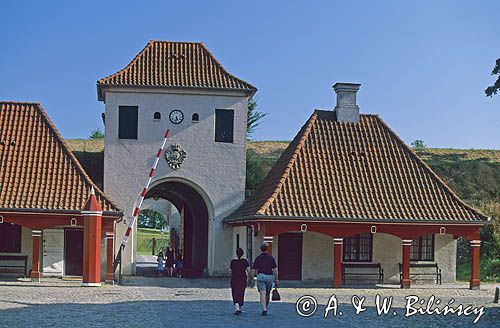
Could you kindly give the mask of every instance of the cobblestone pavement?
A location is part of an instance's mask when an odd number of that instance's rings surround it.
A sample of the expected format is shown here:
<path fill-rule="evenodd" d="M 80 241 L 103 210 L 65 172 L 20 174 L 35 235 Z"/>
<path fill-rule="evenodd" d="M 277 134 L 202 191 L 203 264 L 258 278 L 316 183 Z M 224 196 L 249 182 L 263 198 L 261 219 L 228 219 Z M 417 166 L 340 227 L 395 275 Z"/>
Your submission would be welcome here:
<path fill-rule="evenodd" d="M 500 327 L 500 306 L 492 303 L 495 285 L 483 284 L 481 290 L 469 291 L 466 284 L 448 285 L 425 285 L 405 291 L 393 286 L 381 286 L 377 288 L 349 288 L 335 289 L 312 286 L 305 287 L 289 283 L 279 290 L 283 301 L 271 303 L 267 317 L 261 317 L 256 289 L 247 289 L 244 311 L 241 316 L 234 316 L 230 290 L 227 279 L 204 279 L 146 278 L 132 277 L 125 280 L 125 286 L 105 286 L 98 288 L 81 288 L 79 282 L 47 279 L 38 284 L 16 281 L 0 281 L 0 327 L 46 327 L 51 326 L 74 327 L 113 327 L 117 326 L 166 327 L 251 327 L 259 326 L 287 328 L 292 327 L 331 327 L 335 325 L 352 326 L 408 327 L 412 326 L 427 327 Z M 453 306 L 471 304 L 475 307 L 485 306 L 483 314 L 476 325 L 472 324 L 477 315 L 416 315 L 405 318 L 405 298 L 408 294 L 427 300 L 433 295 L 441 301 L 441 308 L 454 298 Z M 296 311 L 296 301 L 303 295 L 313 295 L 318 301 L 317 311 L 311 317 L 300 317 Z M 383 297 L 393 296 L 393 306 L 388 315 L 378 316 L 375 306 L 375 298 L 378 293 Z M 338 312 L 335 318 L 330 311 L 328 318 L 324 317 L 326 304 L 334 293 L 338 301 Z M 356 316 L 351 301 L 353 295 L 367 298 L 364 302 L 365 311 Z"/>

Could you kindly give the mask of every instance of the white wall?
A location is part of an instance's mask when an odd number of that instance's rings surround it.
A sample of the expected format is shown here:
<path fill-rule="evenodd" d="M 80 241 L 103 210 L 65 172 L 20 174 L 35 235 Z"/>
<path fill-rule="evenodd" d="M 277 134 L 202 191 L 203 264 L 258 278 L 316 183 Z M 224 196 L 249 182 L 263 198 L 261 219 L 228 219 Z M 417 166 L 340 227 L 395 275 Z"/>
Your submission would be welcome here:
<path fill-rule="evenodd" d="M 210 217 L 209 228 L 209 252 L 208 257 L 209 273 L 213 275 L 228 274 L 227 263 L 231 258 L 231 230 L 222 226 L 222 219 L 235 210 L 244 200 L 246 147 L 246 121 L 247 97 L 242 94 L 217 92 L 192 94 L 179 91 L 175 93 L 165 90 L 152 93 L 146 90 L 115 89 L 106 93 L 105 155 L 104 166 L 104 190 L 125 213 L 126 218 L 130 216 L 134 202 L 141 191 L 166 129 L 170 128 L 171 132 L 167 147 L 175 142 L 181 144 L 187 153 L 186 159 L 181 169 L 173 170 L 167 165 L 165 158 L 161 158 L 154 178 L 155 182 L 170 179 L 178 179 L 196 187 L 205 196 Z M 138 123 L 138 140 L 118 140 L 118 108 L 121 105 L 139 106 Z M 218 143 L 214 142 L 215 118 L 215 109 L 234 109 L 234 143 Z M 133 273 L 133 254 L 130 240 L 125 252 L 124 273 Z M 172 109 L 180 109 L 184 114 L 184 121 L 177 126 L 169 122 L 168 115 Z M 119 223 L 117 226 L 118 246 L 126 229 L 126 224 Z M 194 112 L 199 113 L 200 123 L 191 123 L 191 117 Z M 160 122 L 153 121 L 154 112 L 159 112 L 163 115 Z"/>
<path fill-rule="evenodd" d="M 333 265 L 334 260 L 333 251 L 333 238 L 319 233 L 309 232 L 303 233 L 302 260 L 302 280 L 331 281 L 333 278 Z M 388 234 L 376 233 L 373 237 L 373 253 L 372 255 L 373 263 L 381 263 L 384 273 L 384 283 L 399 284 L 399 265 L 402 261 L 402 243 L 400 238 Z M 452 235 L 443 235 L 435 234 L 435 262 L 442 271 L 442 283 L 449 283 L 455 282 L 456 268 L 456 240 L 454 240 Z M 260 233 L 254 239 L 254 255 L 260 254 L 259 247 L 263 240 L 262 233 Z M 426 278 L 419 277 L 412 283 L 432 283 L 434 278 L 430 276 Z M 273 255 L 278 262 L 278 239 L 275 235 L 273 245 Z"/>
<path fill-rule="evenodd" d="M 232 241 L 232 252 L 231 254 L 232 258 L 237 258 L 236 256 L 237 242 L 237 236 L 239 233 L 240 243 L 240 248 L 242 248 L 243 249 L 245 253 L 243 257 L 248 259 L 247 248 L 247 227 L 245 226 L 241 226 L 239 227 L 235 227 L 233 228 Z"/>
<path fill-rule="evenodd" d="M 333 281 L 333 264 L 334 260 L 333 249 L 333 238 L 323 234 L 312 232 L 305 232 L 303 235 L 302 258 L 302 280 L 310 280 Z"/>
<path fill-rule="evenodd" d="M 381 233 L 376 233 L 373 237 L 373 248 L 372 259 L 373 263 L 381 263 L 382 267 L 384 270 L 384 283 L 390 283 L 399 284 L 399 265 L 402 261 L 402 242 L 400 238 L 392 235 Z"/>

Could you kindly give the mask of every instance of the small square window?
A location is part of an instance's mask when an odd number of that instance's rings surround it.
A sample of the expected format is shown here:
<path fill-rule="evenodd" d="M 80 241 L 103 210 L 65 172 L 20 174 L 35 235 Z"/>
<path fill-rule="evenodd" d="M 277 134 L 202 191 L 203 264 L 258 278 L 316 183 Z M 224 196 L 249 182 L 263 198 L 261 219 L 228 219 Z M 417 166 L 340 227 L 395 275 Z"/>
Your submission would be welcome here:
<path fill-rule="evenodd" d="M 421 236 L 417 238 L 413 239 L 411 248 L 410 257 L 410 261 L 434 261 L 434 235 L 427 235 L 425 236 Z"/>
<path fill-rule="evenodd" d="M 343 262 L 372 262 L 373 239 L 373 235 L 370 233 L 363 233 L 353 236 L 344 238 L 343 245 Z"/>

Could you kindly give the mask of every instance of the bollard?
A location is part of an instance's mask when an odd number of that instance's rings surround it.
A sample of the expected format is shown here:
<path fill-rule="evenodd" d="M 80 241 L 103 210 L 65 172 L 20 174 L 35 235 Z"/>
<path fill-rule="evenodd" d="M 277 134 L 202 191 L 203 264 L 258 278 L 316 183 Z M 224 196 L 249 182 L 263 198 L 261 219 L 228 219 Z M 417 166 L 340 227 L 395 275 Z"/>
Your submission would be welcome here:
<path fill-rule="evenodd" d="M 493 302 L 495 303 L 499 303 L 500 293 L 500 287 L 496 287 L 495 295 L 494 300 Z"/>
<path fill-rule="evenodd" d="M 153 238 L 152 241 L 152 255 L 155 255 L 156 251 L 156 238 Z"/>

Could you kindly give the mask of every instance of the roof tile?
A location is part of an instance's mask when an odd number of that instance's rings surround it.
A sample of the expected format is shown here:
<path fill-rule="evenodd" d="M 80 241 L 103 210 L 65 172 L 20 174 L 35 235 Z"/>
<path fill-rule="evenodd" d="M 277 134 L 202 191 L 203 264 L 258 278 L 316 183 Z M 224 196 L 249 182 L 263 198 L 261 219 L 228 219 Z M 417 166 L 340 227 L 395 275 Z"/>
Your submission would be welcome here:
<path fill-rule="evenodd" d="M 377 115 L 361 115 L 359 123 L 337 122 L 334 111 L 316 110 L 299 132 L 252 195 L 226 221 L 246 220 L 260 218 L 363 220 L 371 221 L 384 220 L 441 221 L 481 222 L 487 219 L 484 215 L 464 203 Z"/>
<path fill-rule="evenodd" d="M 97 84 L 99 100 L 104 100 L 104 88 L 108 86 L 120 86 L 124 87 L 137 86 L 191 88 L 201 88 L 216 89 L 237 90 L 252 93 L 256 91 L 255 87 L 229 73 L 202 43 L 194 42 L 180 42 L 158 41 L 151 40 L 146 46 L 125 68 L 113 74 L 99 80 Z"/>
<path fill-rule="evenodd" d="M 40 104 L 36 103 L 8 102 L 0 102 L 0 208 L 16 210 L 35 209 L 63 211 L 79 211 L 83 209 L 89 197 L 91 188 L 96 189 L 96 196 L 105 212 L 115 212 L 120 211 L 97 187 L 90 179 L 70 150 Z"/>

